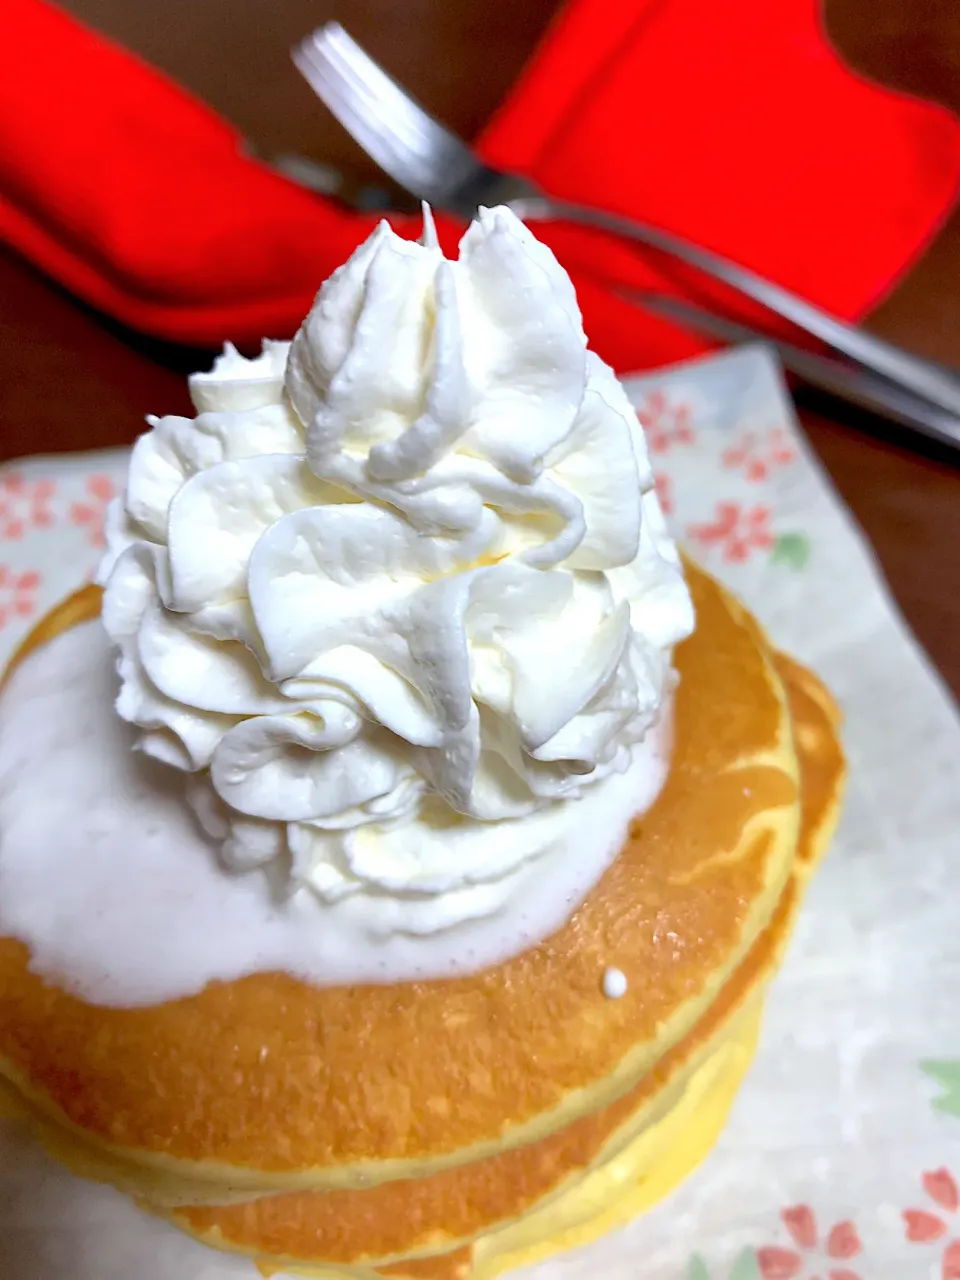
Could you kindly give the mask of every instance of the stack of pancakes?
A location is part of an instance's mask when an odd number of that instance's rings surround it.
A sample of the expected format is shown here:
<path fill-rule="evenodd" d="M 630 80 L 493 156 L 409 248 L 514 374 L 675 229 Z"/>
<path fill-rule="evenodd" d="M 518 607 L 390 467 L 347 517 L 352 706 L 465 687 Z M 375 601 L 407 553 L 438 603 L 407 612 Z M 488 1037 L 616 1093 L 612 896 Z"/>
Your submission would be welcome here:
<path fill-rule="evenodd" d="M 120 1186 L 140 1204 L 211 1245 L 256 1258 L 262 1270 L 349 1277 L 448 1280 L 489 1276 L 593 1237 L 660 1198 L 704 1156 L 718 1133 L 754 1049 L 762 992 L 782 955 L 805 885 L 835 821 L 844 771 L 832 700 L 812 674 L 771 649 L 752 617 L 715 582 L 691 565 L 687 574 L 698 617 L 696 633 L 678 649 L 673 758 L 668 782 L 653 808 L 635 823 L 621 854 L 562 930 L 509 962 L 469 977 L 394 985 L 316 988 L 277 972 L 211 985 L 193 997 L 147 1008 L 102 1008 L 81 1001 L 31 974 L 24 945 L 0 939 L 0 1078 L 51 1150 L 79 1173 Z M 32 636 L 28 649 L 98 610 L 92 588 L 67 604 Z M 605 997 L 602 977 L 613 967 L 628 980 L 622 999 Z"/>

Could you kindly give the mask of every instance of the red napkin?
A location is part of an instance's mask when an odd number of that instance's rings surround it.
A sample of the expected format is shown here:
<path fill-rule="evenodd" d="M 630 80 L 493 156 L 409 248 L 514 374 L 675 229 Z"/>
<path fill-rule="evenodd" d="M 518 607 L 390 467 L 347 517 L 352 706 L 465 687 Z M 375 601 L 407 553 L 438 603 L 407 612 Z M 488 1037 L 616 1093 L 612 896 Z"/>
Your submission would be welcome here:
<path fill-rule="evenodd" d="M 823 35 L 816 0 L 743 0 L 734 9 L 711 0 L 572 0 L 480 142 L 492 162 L 526 173 L 551 191 L 644 218 L 728 255 L 846 317 L 859 315 L 885 292 L 933 234 L 953 203 L 960 178 L 960 125 L 950 112 L 870 85 L 842 66 Z M 151 68 L 42 0 L 6 0 L 0 55 L 0 236 L 89 303 L 130 325 L 159 336 L 204 345 L 292 334 L 319 284 L 368 232 L 374 220 L 342 211 L 242 155 L 240 136 L 209 109 Z M 704 283 L 604 236 L 560 223 L 537 228 L 575 278 L 591 344 L 620 370 L 645 367 L 693 353 L 704 344 L 612 296 L 611 281 L 702 290 Z M 441 236 L 451 250 L 461 229 L 441 220 Z"/>

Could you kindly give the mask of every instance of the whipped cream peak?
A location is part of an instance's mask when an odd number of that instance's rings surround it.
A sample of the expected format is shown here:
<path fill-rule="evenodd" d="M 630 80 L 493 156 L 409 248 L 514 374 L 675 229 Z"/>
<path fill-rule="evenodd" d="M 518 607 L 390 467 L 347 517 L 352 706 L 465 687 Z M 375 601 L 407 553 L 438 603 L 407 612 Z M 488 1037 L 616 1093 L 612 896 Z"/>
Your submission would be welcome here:
<path fill-rule="evenodd" d="M 282 390 L 285 370 L 290 347 L 289 343 L 264 339 L 260 356 L 250 360 L 244 358 L 230 342 L 226 343 L 223 352 L 217 357 L 211 371 L 192 374 L 188 380 L 191 399 L 198 413 L 213 411 L 245 410 L 275 404 Z"/>
<path fill-rule="evenodd" d="M 350 903 L 375 932 L 424 934 L 503 909 L 525 865 L 562 845 L 572 802 L 630 768 L 670 695 L 672 647 L 692 629 L 692 609 L 675 550 L 664 529 L 641 431 L 620 383 L 586 344 L 572 285 L 551 254 L 508 209 L 482 210 L 462 239 L 456 262 L 443 257 L 428 209 L 420 243 L 403 240 L 383 222 L 321 289 L 292 344 L 267 342 L 253 361 L 227 346 L 210 371 L 189 380 L 197 416 L 155 418 L 133 450 L 126 494 L 109 520 L 103 623 L 120 652 L 120 715 L 138 727 L 140 748 L 190 774 L 190 802 L 230 866 L 285 866 L 293 887 L 309 886 L 325 904 Z"/>

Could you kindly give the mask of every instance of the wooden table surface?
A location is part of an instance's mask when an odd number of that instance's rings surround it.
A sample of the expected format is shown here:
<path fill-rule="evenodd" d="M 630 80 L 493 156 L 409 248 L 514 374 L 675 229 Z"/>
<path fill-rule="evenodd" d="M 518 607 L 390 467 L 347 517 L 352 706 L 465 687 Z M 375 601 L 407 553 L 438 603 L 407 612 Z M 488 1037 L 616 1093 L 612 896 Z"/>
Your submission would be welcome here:
<path fill-rule="evenodd" d="M 170 71 L 237 123 L 267 156 L 296 150 L 363 177 L 370 164 L 322 112 L 289 67 L 287 50 L 294 39 L 328 18 L 339 19 L 403 81 L 416 86 L 423 102 L 466 136 L 474 135 L 506 90 L 558 5 L 556 0 L 515 0 L 509 5 L 463 0 L 292 0 L 269 5 L 253 0 L 60 0 L 69 9 Z M 209 361 L 209 356 L 159 345 L 125 332 L 93 314 L 0 248 L 0 456 L 101 447 L 130 441 L 140 432 L 145 412 L 190 412 L 182 374 Z M 906 617 L 954 690 L 960 695 L 960 465 L 932 451 L 919 455 L 865 421 L 802 406 L 802 417 L 811 441 L 872 541 Z M 827 26 L 848 62 L 873 78 L 939 100 L 960 111 L 960 4 L 951 0 L 827 0 Z M 960 365 L 960 214 L 952 219 L 921 263 L 868 323 L 874 330 L 922 353 Z"/>

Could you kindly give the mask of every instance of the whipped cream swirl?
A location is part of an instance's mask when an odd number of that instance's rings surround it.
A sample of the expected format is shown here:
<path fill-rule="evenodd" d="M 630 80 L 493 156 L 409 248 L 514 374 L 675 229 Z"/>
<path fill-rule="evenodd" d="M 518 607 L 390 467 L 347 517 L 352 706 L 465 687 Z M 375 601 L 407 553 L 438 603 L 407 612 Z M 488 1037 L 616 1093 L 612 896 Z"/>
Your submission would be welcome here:
<path fill-rule="evenodd" d="M 421 243 L 407 242 L 382 225 L 325 284 L 292 344 L 269 342 L 252 362 L 228 346 L 210 371 L 189 380 L 197 417 L 156 417 L 134 448 L 126 493 L 109 520 L 103 621 L 119 652 L 119 715 L 138 726 L 141 750 L 188 773 L 190 801 L 229 867 L 267 866 L 290 887 L 309 886 L 324 904 L 353 903 L 374 932 L 426 933 L 493 912 L 515 891 L 525 865 L 562 844 L 572 801 L 628 768 L 669 697 L 672 647 L 693 629 L 691 603 L 656 500 L 641 430 L 617 378 L 587 347 L 572 286 L 553 256 L 508 210 L 482 210 L 450 262 L 438 248 L 428 213 Z"/>

